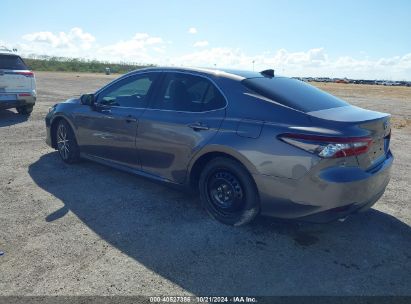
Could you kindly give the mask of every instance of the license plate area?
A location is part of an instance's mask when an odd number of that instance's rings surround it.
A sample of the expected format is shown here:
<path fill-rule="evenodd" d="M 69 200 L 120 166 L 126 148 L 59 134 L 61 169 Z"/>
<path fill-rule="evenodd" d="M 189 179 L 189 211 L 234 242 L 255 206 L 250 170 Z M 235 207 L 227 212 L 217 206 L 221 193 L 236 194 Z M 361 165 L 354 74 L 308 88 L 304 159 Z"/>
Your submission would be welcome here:
<path fill-rule="evenodd" d="M 17 98 L 16 94 L 0 94 L 0 101 L 13 101 L 17 100 Z"/>

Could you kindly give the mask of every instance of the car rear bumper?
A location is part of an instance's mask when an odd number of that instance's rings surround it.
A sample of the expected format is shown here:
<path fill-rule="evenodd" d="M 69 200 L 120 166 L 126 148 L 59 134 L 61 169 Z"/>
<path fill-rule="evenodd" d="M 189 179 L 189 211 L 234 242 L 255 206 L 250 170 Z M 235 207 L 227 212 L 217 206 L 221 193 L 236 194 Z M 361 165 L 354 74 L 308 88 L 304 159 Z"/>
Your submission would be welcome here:
<path fill-rule="evenodd" d="M 308 174 L 302 178 L 297 180 L 284 178 L 280 178 L 258 174 L 253 175 L 256 182 L 260 197 L 261 205 L 261 213 L 265 215 L 283 218 L 304 218 L 308 220 L 319 221 L 326 221 L 340 218 L 352 213 L 368 209 L 382 196 L 390 179 L 390 171 L 393 161 L 393 155 L 389 151 L 386 159 L 375 168 L 368 171 L 364 171 L 359 168 L 347 167 L 329 168 L 312 175 Z"/>
<path fill-rule="evenodd" d="M 36 101 L 36 97 L 31 95 L 29 96 L 19 96 L 19 94 L 4 94 L 0 94 L 0 109 L 7 109 L 14 108 L 22 106 L 30 105 L 34 105 Z M 2 98 L 2 95 L 5 96 L 11 97 L 9 98 Z"/>

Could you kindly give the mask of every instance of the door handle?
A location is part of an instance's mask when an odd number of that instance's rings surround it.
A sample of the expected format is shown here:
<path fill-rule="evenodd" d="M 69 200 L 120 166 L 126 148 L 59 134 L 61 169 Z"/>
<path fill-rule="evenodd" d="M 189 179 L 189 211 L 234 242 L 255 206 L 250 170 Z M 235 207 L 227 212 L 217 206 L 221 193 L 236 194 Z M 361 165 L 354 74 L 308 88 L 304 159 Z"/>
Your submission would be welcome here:
<path fill-rule="evenodd" d="M 135 118 L 135 117 L 131 115 L 127 115 L 126 118 L 126 122 L 129 123 L 133 122 L 137 122 L 137 118 Z"/>
<path fill-rule="evenodd" d="M 193 129 L 194 131 L 209 130 L 209 127 L 206 125 L 200 122 L 196 122 L 196 123 L 189 124 L 188 127 Z"/>

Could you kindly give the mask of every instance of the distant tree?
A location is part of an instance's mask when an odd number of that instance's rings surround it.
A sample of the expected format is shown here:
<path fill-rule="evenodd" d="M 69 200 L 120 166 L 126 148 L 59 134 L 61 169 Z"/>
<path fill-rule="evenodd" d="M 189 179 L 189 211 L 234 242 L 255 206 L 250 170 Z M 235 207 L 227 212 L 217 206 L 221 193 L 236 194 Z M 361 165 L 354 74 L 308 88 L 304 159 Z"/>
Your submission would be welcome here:
<path fill-rule="evenodd" d="M 33 55 L 29 55 L 24 59 L 26 63 L 32 70 L 39 71 L 55 71 L 78 72 L 83 72 L 104 73 L 107 67 L 111 70 L 112 73 L 125 73 L 129 72 L 133 70 L 140 69 L 146 67 L 151 67 L 155 65 L 151 64 L 129 63 L 122 62 L 120 63 L 111 63 L 106 61 L 104 62 L 95 60 L 91 60 L 75 58 L 53 57 L 45 55 L 37 56 Z"/>

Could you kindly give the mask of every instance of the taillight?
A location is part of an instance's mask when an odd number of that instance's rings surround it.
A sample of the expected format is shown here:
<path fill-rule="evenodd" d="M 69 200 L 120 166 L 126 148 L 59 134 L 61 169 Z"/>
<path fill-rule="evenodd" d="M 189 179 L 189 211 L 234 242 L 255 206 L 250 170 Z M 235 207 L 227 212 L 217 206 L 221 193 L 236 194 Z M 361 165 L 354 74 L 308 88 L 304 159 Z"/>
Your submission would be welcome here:
<path fill-rule="evenodd" d="M 280 139 L 285 142 L 309 152 L 317 155 L 323 158 L 338 158 L 359 155 L 367 152 L 372 144 L 372 139 L 368 137 L 333 137 L 299 134 L 286 133 L 279 136 Z"/>
<path fill-rule="evenodd" d="M 30 71 L 31 72 L 16 72 L 16 74 L 21 75 L 28 77 L 34 77 L 34 73 Z"/>

